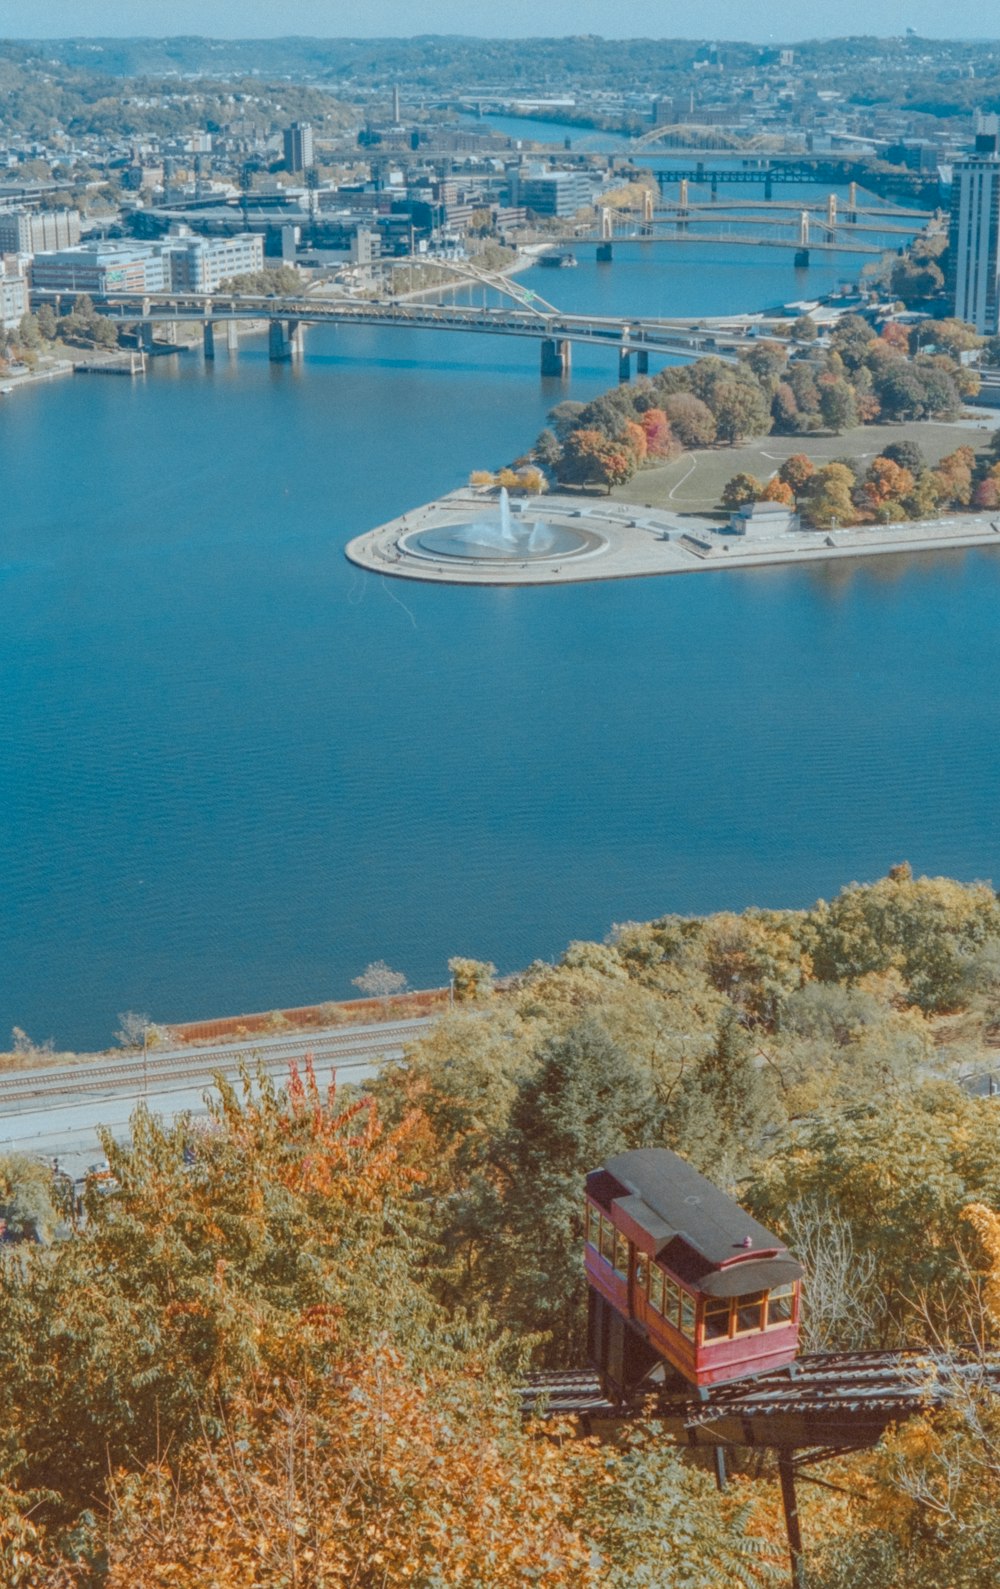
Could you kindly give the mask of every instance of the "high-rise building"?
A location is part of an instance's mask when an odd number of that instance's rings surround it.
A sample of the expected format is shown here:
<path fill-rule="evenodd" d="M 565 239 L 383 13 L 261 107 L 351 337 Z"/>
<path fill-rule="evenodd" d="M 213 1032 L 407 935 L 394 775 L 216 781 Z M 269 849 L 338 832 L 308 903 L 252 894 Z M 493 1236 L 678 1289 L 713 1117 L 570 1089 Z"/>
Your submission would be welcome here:
<path fill-rule="evenodd" d="M 39 252 L 71 247 L 79 243 L 81 234 L 80 213 L 74 209 L 58 209 L 34 213 L 24 210 L 0 211 L 0 253 L 13 253 L 29 255 Z"/>
<path fill-rule="evenodd" d="M 313 136 L 311 124 L 295 122 L 283 132 L 283 151 L 286 168 L 292 172 L 302 172 L 314 165 Z"/>
<path fill-rule="evenodd" d="M 949 284 L 956 317 L 973 324 L 980 334 L 995 335 L 1000 329 L 1000 159 L 997 135 L 978 134 L 975 155 L 954 162 L 950 221 Z"/>

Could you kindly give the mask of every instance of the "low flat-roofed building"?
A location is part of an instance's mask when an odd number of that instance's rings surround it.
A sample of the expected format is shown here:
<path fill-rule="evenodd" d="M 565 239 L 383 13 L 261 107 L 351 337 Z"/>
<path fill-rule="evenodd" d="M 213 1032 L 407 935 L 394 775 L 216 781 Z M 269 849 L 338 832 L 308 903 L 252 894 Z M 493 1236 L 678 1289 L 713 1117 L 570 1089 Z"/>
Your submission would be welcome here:
<path fill-rule="evenodd" d="M 102 241 L 81 244 L 75 247 L 37 254 L 32 269 L 32 288 L 102 296 L 117 293 L 154 293 L 169 290 L 170 284 L 168 264 L 162 248 L 142 243 L 119 241 Z"/>
<path fill-rule="evenodd" d="M 801 528 L 800 518 L 793 508 L 780 503 L 759 501 L 745 504 L 730 516 L 729 527 L 733 533 L 755 539 L 771 539 L 778 536 L 796 532 Z"/>

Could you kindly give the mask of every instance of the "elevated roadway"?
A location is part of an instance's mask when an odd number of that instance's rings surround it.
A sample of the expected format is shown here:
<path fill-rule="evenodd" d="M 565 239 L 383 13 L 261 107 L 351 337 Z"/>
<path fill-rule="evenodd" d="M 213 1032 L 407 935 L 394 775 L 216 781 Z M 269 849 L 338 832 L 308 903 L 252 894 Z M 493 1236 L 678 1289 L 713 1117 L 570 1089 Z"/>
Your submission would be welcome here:
<path fill-rule="evenodd" d="M 628 375 L 627 362 L 633 352 L 638 356 L 639 369 L 648 368 L 649 353 L 696 358 L 711 352 L 734 363 L 740 348 L 753 342 L 738 332 L 705 332 L 695 322 L 666 319 L 565 314 L 522 288 L 522 306 L 487 308 L 469 305 L 300 297 L 188 294 L 109 295 L 94 305 L 102 314 L 126 323 L 139 322 L 151 332 L 157 324 L 172 328 L 181 323 L 197 323 L 205 332 L 206 355 L 214 355 L 214 328 L 217 324 L 266 321 L 269 327 L 269 342 L 272 358 L 292 357 L 303 325 L 365 326 L 515 336 L 541 342 L 542 373 L 558 375 L 568 371 L 570 345 L 610 348 L 619 354 L 621 375 Z M 49 291 L 32 294 L 35 303 L 71 295 Z"/>

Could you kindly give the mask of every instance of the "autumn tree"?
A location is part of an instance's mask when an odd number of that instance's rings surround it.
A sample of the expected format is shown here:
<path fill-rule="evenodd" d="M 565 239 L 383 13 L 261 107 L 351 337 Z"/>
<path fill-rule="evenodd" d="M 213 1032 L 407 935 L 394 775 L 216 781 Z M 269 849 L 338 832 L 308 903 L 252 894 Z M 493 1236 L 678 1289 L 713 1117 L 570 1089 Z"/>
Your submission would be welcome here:
<path fill-rule="evenodd" d="M 734 510 L 746 504 L 754 502 L 760 498 L 763 488 L 761 481 L 757 477 L 745 472 L 740 472 L 728 481 L 722 492 L 721 503 L 724 508 Z"/>
<path fill-rule="evenodd" d="M 716 422 L 711 410 L 701 399 L 689 392 L 678 392 L 664 396 L 662 406 L 674 434 L 684 448 L 697 448 L 710 446 L 716 440 Z"/>
<path fill-rule="evenodd" d="M 865 495 L 874 509 L 889 501 L 901 503 L 914 486 L 913 476 L 905 469 L 885 457 L 879 457 L 874 460 L 865 474 L 863 484 Z"/>
<path fill-rule="evenodd" d="M 643 411 L 639 417 L 646 439 L 648 456 L 652 459 L 668 459 L 676 455 L 680 448 L 674 437 L 669 420 L 662 408 L 654 406 Z"/>
<path fill-rule="evenodd" d="M 790 455 L 778 468 L 778 478 L 789 485 L 796 500 L 803 493 L 815 472 L 815 466 L 810 458 L 801 452 Z"/>
<path fill-rule="evenodd" d="M 773 502 L 788 506 L 793 506 L 795 501 L 794 493 L 788 484 L 775 475 L 766 483 L 758 499 L 765 502 Z"/>
<path fill-rule="evenodd" d="M 572 432 L 564 443 L 560 468 L 560 478 L 570 483 L 581 485 L 603 484 L 609 492 L 613 486 L 627 483 L 636 469 L 633 456 L 623 444 L 611 441 L 597 429 L 582 428 Z"/>
<path fill-rule="evenodd" d="M 857 516 L 852 497 L 855 481 L 851 470 L 838 463 L 830 463 L 817 471 L 810 482 L 805 507 L 809 519 L 816 528 L 824 529 L 855 522 Z"/>

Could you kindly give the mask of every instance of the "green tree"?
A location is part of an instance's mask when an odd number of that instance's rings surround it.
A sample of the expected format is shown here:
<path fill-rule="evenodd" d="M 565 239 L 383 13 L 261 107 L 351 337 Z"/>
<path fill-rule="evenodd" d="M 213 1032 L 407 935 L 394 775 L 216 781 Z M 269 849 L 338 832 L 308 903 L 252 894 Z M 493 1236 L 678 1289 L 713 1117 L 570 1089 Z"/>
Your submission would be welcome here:
<path fill-rule="evenodd" d="M 758 385 L 736 381 L 720 381 L 715 387 L 711 403 L 719 439 L 732 445 L 741 439 L 763 435 L 771 431 L 771 421 L 769 401 Z"/>
<path fill-rule="evenodd" d="M 44 303 L 39 307 L 35 316 L 37 327 L 42 338 L 49 341 L 54 340 L 57 334 L 57 319 L 54 310 L 50 304 Z"/>
<path fill-rule="evenodd" d="M 670 1129 L 674 1143 L 704 1174 L 728 1184 L 749 1170 L 766 1128 L 774 1124 L 777 1111 L 773 1083 L 757 1062 L 748 1033 L 734 1010 L 728 1008 L 721 1018 L 712 1050 L 684 1075 L 671 1112 Z"/>
<path fill-rule="evenodd" d="M 818 334 L 818 330 L 815 320 L 809 315 L 804 313 L 799 315 L 792 323 L 791 336 L 794 341 L 801 343 L 809 343 L 815 341 Z"/>
<path fill-rule="evenodd" d="M 487 1261 L 497 1305 L 505 1322 L 518 1330 L 551 1332 L 550 1361 L 563 1362 L 582 1352 L 585 1327 L 584 1286 L 581 1258 L 583 1176 L 612 1153 L 662 1140 L 662 1111 L 647 1065 L 614 1042 L 594 1018 L 588 1018 L 542 1044 L 534 1067 L 521 1082 L 511 1110 L 509 1129 L 497 1152 L 502 1175 L 500 1198 L 495 1211 L 497 1226 Z"/>
<path fill-rule="evenodd" d="M 858 411 L 854 393 L 850 384 L 845 380 L 837 380 L 820 384 L 820 412 L 824 425 L 830 430 L 838 434 L 856 427 L 858 423 Z"/>
<path fill-rule="evenodd" d="M 880 456 L 889 460 L 906 469 L 915 477 L 919 474 L 925 466 L 924 455 L 918 443 L 911 439 L 906 439 L 891 443 L 884 448 Z"/>
<path fill-rule="evenodd" d="M 961 994 L 965 966 L 986 944 L 1000 937 L 1000 907 L 992 890 L 984 884 L 963 885 L 944 878 L 915 878 L 905 863 L 874 884 L 848 886 L 831 903 L 820 902 L 808 918 L 807 937 L 818 978 L 852 984 L 868 973 L 897 969 L 905 979 L 912 1000 L 928 1011 L 954 1008 Z"/>
<path fill-rule="evenodd" d="M 849 314 L 840 318 L 831 335 L 831 346 L 841 357 L 848 370 L 855 370 L 861 365 L 870 345 L 875 339 L 872 327 L 861 316 Z"/>

